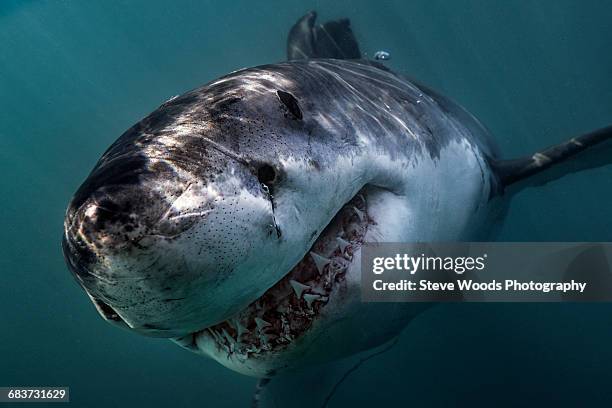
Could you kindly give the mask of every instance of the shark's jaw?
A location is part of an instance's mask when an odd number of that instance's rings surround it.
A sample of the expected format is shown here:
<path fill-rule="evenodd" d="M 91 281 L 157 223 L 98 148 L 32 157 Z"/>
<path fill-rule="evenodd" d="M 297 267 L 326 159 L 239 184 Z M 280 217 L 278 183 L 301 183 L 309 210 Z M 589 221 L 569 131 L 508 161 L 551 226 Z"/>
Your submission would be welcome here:
<path fill-rule="evenodd" d="M 182 346 L 198 353 L 224 355 L 235 364 L 240 364 L 250 360 L 260 359 L 275 353 L 282 353 L 309 330 L 327 304 L 331 296 L 335 295 L 345 279 L 345 275 L 353 261 L 354 255 L 362 245 L 368 228 L 373 222 L 368 213 L 367 203 L 364 194 L 359 193 L 343 206 L 319 236 L 309 251 L 298 264 L 264 294 L 234 316 L 220 323 L 173 340 Z"/>

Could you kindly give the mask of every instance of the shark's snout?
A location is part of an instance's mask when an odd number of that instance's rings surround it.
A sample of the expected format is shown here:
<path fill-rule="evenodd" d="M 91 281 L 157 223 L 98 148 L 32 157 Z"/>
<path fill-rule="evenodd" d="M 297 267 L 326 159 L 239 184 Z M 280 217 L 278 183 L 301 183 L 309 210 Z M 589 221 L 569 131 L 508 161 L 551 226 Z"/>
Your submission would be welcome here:
<path fill-rule="evenodd" d="M 162 337 L 174 337 L 196 331 L 225 319 L 238 308 L 249 303 L 264 289 L 253 284 L 269 266 L 260 264 L 261 247 L 278 240 L 277 235 L 272 233 L 274 222 L 270 200 L 259 184 L 251 169 L 221 153 L 201 162 L 199 167 L 185 168 L 185 161 L 178 156 L 158 158 L 146 149 L 139 155 L 106 155 L 75 194 L 67 211 L 64 228 L 63 249 L 67 264 L 80 285 L 84 288 L 99 312 L 105 319 L 146 335 Z M 212 158 L 227 169 L 222 177 L 209 169 Z M 237 274 L 246 278 L 236 281 L 227 278 Z"/>
<path fill-rule="evenodd" d="M 191 228 L 197 217 L 177 217 L 176 209 L 173 205 L 185 190 L 180 180 L 169 171 L 158 171 L 165 166 L 157 164 L 157 172 L 152 172 L 150 163 L 140 160 L 117 163 L 113 166 L 96 169 L 75 195 L 67 211 L 62 245 L 66 261 L 78 282 L 87 292 L 102 316 L 108 321 L 121 324 L 150 335 L 166 336 L 165 332 L 174 330 L 162 323 L 163 313 L 157 319 L 152 315 L 157 303 L 164 304 L 163 310 L 169 311 L 171 302 L 187 298 L 183 282 L 190 278 L 190 272 L 183 260 L 185 255 L 175 250 L 174 241 Z M 163 191 L 154 187 L 164 183 Z"/>
<path fill-rule="evenodd" d="M 173 219 L 173 204 L 182 192 L 182 181 L 175 171 L 165 162 L 153 163 L 140 156 L 127 156 L 98 166 L 78 190 L 68 208 L 65 221 L 64 251 L 70 264 L 77 267 L 72 270 L 83 279 L 88 279 L 87 269 L 109 256 L 128 256 L 159 240 L 165 239 L 179 235 L 190 227 L 189 219 Z"/>

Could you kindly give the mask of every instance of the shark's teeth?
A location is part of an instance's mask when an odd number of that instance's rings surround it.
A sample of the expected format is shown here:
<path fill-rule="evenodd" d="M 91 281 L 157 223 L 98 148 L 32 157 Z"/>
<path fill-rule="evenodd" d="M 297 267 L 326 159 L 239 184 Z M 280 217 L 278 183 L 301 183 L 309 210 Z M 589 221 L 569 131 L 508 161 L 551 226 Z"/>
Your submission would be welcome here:
<path fill-rule="evenodd" d="M 281 325 L 283 337 L 287 338 L 287 336 L 290 336 L 290 325 L 287 319 L 284 315 L 281 315 Z"/>
<path fill-rule="evenodd" d="M 257 327 L 259 331 L 261 331 L 266 327 L 268 327 L 272 325 L 268 322 L 258 317 L 254 317 L 256 318 L 254 319 Z"/>
<path fill-rule="evenodd" d="M 229 348 L 230 352 L 233 352 L 235 348 L 236 342 L 229 334 L 224 328 L 222 331 L 222 333 L 223 335 L 227 341 L 229 345 Z"/>
<path fill-rule="evenodd" d="M 337 237 L 336 240 L 342 253 L 344 253 L 348 245 L 350 245 L 350 243 L 342 238 L 341 237 Z"/>
<path fill-rule="evenodd" d="M 260 345 L 261 343 L 262 347 L 265 347 L 268 343 L 269 339 L 267 335 L 263 333 L 260 332 L 258 335 L 260 341 Z"/>
<path fill-rule="evenodd" d="M 239 340 L 242 335 L 249 332 L 249 330 L 240 323 L 239 319 L 235 318 L 232 322 L 235 329 L 237 333 L 237 339 Z"/>
<path fill-rule="evenodd" d="M 248 356 L 247 354 L 243 354 L 242 352 L 238 353 L 235 353 L 233 354 L 238 361 L 242 363 L 243 363 L 247 360 Z"/>
<path fill-rule="evenodd" d="M 325 267 L 327 265 L 331 262 L 331 260 L 316 253 L 311 251 L 310 254 L 316 266 L 319 273 L 320 274 L 322 274 Z"/>
<path fill-rule="evenodd" d="M 211 329 L 209 329 L 209 332 L 213 338 L 216 343 L 221 344 L 223 343 L 223 339 L 221 337 L 215 330 Z"/>
<path fill-rule="evenodd" d="M 234 343 L 235 341 L 229 334 L 226 330 L 227 329 L 222 329 L 222 333 L 223 335 L 229 343 Z"/>
<path fill-rule="evenodd" d="M 233 318 L 225 321 L 226 323 L 230 328 L 230 329 L 235 330 L 235 319 Z"/>
<path fill-rule="evenodd" d="M 262 350 L 260 348 L 253 344 L 246 348 L 247 353 L 258 353 Z"/>
<path fill-rule="evenodd" d="M 304 299 L 309 307 L 311 307 L 313 301 L 326 301 L 327 299 L 327 297 L 316 294 L 304 294 Z"/>
<path fill-rule="evenodd" d="M 360 220 L 360 222 L 364 222 L 365 218 L 365 216 L 364 212 L 358 209 L 357 207 L 353 206 L 353 209 L 358 216 Z"/>
<path fill-rule="evenodd" d="M 317 282 L 317 284 L 313 284 L 310 289 L 309 294 L 314 294 L 325 295 L 326 293 L 324 289 L 321 284 L 321 283 L 325 281 L 326 277 L 330 275 L 331 269 L 331 265 L 330 263 L 330 268 L 328 268 L 327 272 L 320 278 L 322 278 L 320 282 Z M 302 295 L 306 297 L 306 294 Z"/>
<path fill-rule="evenodd" d="M 295 280 L 290 280 L 290 283 L 298 298 L 300 298 L 303 292 L 310 289 L 310 286 L 301 283 Z"/>

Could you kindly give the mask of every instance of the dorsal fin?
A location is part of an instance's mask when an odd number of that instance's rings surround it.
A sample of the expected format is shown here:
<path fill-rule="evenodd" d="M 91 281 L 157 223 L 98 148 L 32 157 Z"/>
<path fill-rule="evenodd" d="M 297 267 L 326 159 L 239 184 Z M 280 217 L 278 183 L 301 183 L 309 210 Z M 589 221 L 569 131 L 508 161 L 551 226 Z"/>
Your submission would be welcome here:
<path fill-rule="evenodd" d="M 359 47 L 350 26 L 350 21 L 347 19 L 341 19 L 317 25 L 316 20 L 317 14 L 313 10 L 299 19 L 290 30 L 287 42 L 287 56 L 288 60 L 316 58 L 355 59 L 361 58 Z"/>
<path fill-rule="evenodd" d="M 505 192 L 517 192 L 527 187 L 543 185 L 560 178 L 568 174 L 612 164 L 612 125 L 577 137 L 572 138 L 565 142 L 539 151 L 530 156 L 511 160 L 498 160 L 491 163 Z"/>

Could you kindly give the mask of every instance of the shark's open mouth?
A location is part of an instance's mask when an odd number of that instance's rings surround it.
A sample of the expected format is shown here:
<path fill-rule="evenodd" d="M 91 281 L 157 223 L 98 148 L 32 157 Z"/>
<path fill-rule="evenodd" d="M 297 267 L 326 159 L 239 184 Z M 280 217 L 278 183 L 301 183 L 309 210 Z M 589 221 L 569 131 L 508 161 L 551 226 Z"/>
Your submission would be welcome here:
<path fill-rule="evenodd" d="M 200 349 L 198 343 L 212 339 L 219 352 L 226 352 L 228 357 L 242 361 L 260 354 L 284 348 L 309 329 L 329 300 L 335 289 L 344 281 L 346 272 L 353 259 L 353 255 L 362 244 L 368 227 L 372 222 L 368 215 L 367 204 L 364 195 L 360 193 L 343 206 L 314 243 L 309 253 L 286 275 L 259 298 L 232 318 L 174 341 L 188 348 Z"/>

